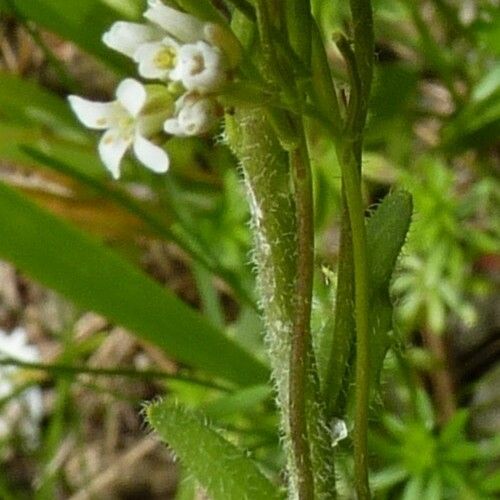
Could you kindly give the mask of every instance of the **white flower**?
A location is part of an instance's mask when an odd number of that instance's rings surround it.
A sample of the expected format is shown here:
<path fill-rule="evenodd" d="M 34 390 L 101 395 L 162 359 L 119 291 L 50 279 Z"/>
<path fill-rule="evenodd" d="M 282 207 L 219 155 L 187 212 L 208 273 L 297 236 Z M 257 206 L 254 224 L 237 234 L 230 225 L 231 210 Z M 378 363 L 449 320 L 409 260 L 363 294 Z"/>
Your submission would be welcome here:
<path fill-rule="evenodd" d="M 228 60 L 230 66 L 233 68 L 237 66 L 241 57 L 241 46 L 239 41 L 232 31 L 216 23 L 202 21 L 191 15 L 177 10 L 162 3 L 162 0 L 148 0 L 148 8 L 144 14 L 144 17 L 154 24 L 162 28 L 169 35 L 182 43 L 194 43 L 202 40 L 222 50 Z"/>
<path fill-rule="evenodd" d="M 170 78 L 175 81 L 180 81 L 189 92 L 194 91 L 202 93 L 206 93 L 218 90 L 227 82 L 227 76 L 223 54 L 218 48 L 210 45 L 203 41 L 196 42 L 198 43 L 182 45 L 177 55 L 177 63 L 174 70 L 170 74 Z"/>
<path fill-rule="evenodd" d="M 184 94 L 176 103 L 176 116 L 165 121 L 164 126 L 164 130 L 169 134 L 181 137 L 202 135 L 210 131 L 216 124 L 220 116 L 218 104 L 214 99 L 193 94 Z"/>
<path fill-rule="evenodd" d="M 141 44 L 134 54 L 134 59 L 138 64 L 138 71 L 141 76 L 145 78 L 152 79 L 166 80 L 170 78 L 171 74 L 177 63 L 180 46 L 172 37 L 166 37 L 160 41 Z"/>
<path fill-rule="evenodd" d="M 156 109 L 149 113 L 149 108 L 155 108 L 149 101 L 147 89 L 136 80 L 128 78 L 122 81 L 117 88 L 115 101 L 103 103 L 90 101 L 77 96 L 69 96 L 70 105 L 80 121 L 88 128 L 99 130 L 105 130 L 98 148 L 101 159 L 116 180 L 120 174 L 120 163 L 127 150 L 132 146 L 137 159 L 148 168 L 155 172 L 160 173 L 166 172 L 169 167 L 169 159 L 167 154 L 164 150 L 147 139 L 161 130 L 162 123 L 171 113 L 170 102 L 165 99 L 161 107 L 156 98 Z"/>
<path fill-rule="evenodd" d="M 148 7 L 143 16 L 150 21 L 163 29 L 171 36 L 184 43 L 191 43 L 205 38 L 205 30 L 208 24 L 191 15 L 179 11 L 164 4 L 159 0 L 148 0 Z"/>
<path fill-rule="evenodd" d="M 42 393 L 39 386 L 31 386 L 13 397 L 12 394 L 19 388 L 22 377 L 23 368 L 12 365 L 0 366 L 0 399 L 10 398 L 6 404 L 0 408 L 0 440 L 6 440 L 16 429 L 30 447 L 37 445 L 39 434 L 39 424 L 43 414 L 43 406 Z M 26 344 L 26 333 L 22 328 L 18 328 L 9 334 L 0 330 L 0 358 L 13 358 L 19 361 L 32 362 L 37 362 L 41 359 L 38 350 L 35 346 Z"/>
<path fill-rule="evenodd" d="M 165 35 L 163 30 L 153 26 L 123 21 L 119 21 L 114 23 L 108 31 L 102 37 L 103 42 L 109 47 L 127 56 L 132 58 L 139 47 L 145 43 L 161 41 Z"/>

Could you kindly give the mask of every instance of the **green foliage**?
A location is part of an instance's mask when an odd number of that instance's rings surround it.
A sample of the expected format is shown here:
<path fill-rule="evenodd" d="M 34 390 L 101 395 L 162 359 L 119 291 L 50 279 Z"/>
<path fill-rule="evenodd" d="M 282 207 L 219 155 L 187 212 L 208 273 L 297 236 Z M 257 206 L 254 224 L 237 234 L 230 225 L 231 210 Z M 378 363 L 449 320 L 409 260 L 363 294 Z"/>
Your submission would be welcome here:
<path fill-rule="evenodd" d="M 180 458 L 188 469 L 214 500 L 238 500 L 242 499 L 269 500 L 281 498 L 276 487 L 266 478 L 250 458 L 223 437 L 212 427 L 208 424 L 203 416 L 194 414 L 170 401 L 159 401 L 146 407 L 146 414 L 149 423 L 166 443 L 170 446 Z"/>
<path fill-rule="evenodd" d="M 390 415 L 385 415 L 382 420 L 382 429 L 370 436 L 371 443 L 379 458 L 387 464 L 385 468 L 376 473 L 373 478 L 373 484 L 379 498 L 390 498 L 395 494 L 405 499 L 420 499 L 437 500 L 443 498 L 493 499 L 498 492 L 498 473 L 492 463 L 500 458 L 500 441 L 496 438 L 480 443 L 470 440 L 467 435 L 466 428 L 469 416 L 467 411 L 463 410 L 456 413 L 448 423 L 439 429 L 417 415 L 403 419 Z"/>
<path fill-rule="evenodd" d="M 397 260 L 407 236 L 412 219 L 413 209 L 412 197 L 408 192 L 400 191 L 387 196 L 369 219 L 367 226 L 367 236 L 371 262 L 370 269 L 372 301 L 370 314 L 372 329 L 370 354 L 371 358 L 372 384 L 377 383 L 384 359 L 391 344 L 391 333 L 393 329 L 393 306 L 389 293 L 390 280 L 393 275 Z"/>
<path fill-rule="evenodd" d="M 32 277 L 55 289 L 84 308 L 100 312 L 109 318 L 129 328 L 144 339 L 154 343 L 185 362 L 229 381 L 241 384 L 249 384 L 266 381 L 267 377 L 266 368 L 202 317 L 180 301 L 169 291 L 165 290 L 113 253 L 73 228 L 27 201 L 2 184 L 0 188 L 0 255 L 13 262 Z M 192 345 L 202 345 L 203 349 L 193 349 Z M 226 363 L 219 363 L 222 356 Z"/>
<path fill-rule="evenodd" d="M 467 324 L 474 322 L 474 311 L 464 297 L 471 285 L 466 281 L 470 270 L 468 263 L 478 254 L 492 252 L 498 247 L 498 226 L 493 217 L 480 225 L 475 223 L 476 211 L 480 210 L 492 214 L 499 195 L 494 184 L 488 179 L 476 184 L 468 193 L 459 196 L 457 192 L 456 181 L 451 171 L 440 162 L 427 159 L 420 163 L 420 177 L 416 179 L 412 176 L 407 178 L 406 184 L 414 196 L 417 218 L 411 232 L 406 255 L 401 264 L 401 270 L 394 284 L 393 291 L 401 300 L 399 314 L 409 329 L 423 318 L 435 333 L 440 333 L 445 329 L 447 312 L 451 310 Z M 466 224 L 467 231 L 463 231 Z"/>

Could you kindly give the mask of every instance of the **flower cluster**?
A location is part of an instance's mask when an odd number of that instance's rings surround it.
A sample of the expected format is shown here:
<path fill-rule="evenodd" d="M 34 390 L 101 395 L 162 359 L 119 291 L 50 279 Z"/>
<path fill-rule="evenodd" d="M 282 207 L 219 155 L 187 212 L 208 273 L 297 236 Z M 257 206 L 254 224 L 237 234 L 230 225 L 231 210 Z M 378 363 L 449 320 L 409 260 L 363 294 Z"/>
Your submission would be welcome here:
<path fill-rule="evenodd" d="M 1 408 L 0 415 L 0 442 L 7 440 L 16 431 L 22 436 L 29 447 L 37 444 L 39 435 L 39 424 L 43 414 L 43 405 L 41 388 L 36 385 L 31 386 L 22 391 L 21 389 L 28 380 L 23 380 L 24 369 L 13 365 L 0 366 L 0 400 L 5 401 Z M 18 328 L 9 333 L 0 330 L 0 359 L 10 358 L 26 362 L 39 362 L 39 352 L 35 346 L 26 343 L 26 333 L 22 328 Z"/>
<path fill-rule="evenodd" d="M 119 84 L 116 93 L 116 100 L 106 103 L 90 101 L 77 96 L 69 96 L 70 105 L 81 122 L 89 128 L 105 131 L 99 144 L 99 155 L 115 179 L 119 177 L 121 160 L 131 146 L 137 159 L 152 171 L 159 173 L 166 172 L 170 166 L 167 153 L 151 140 L 162 132 L 174 136 L 182 137 L 202 135 L 212 130 L 221 115 L 221 108 L 217 100 L 217 94 L 228 81 L 230 72 L 235 63 L 234 42 L 222 26 L 202 21 L 197 18 L 163 4 L 160 0 L 148 0 L 148 7 L 144 14 L 147 23 L 143 24 L 121 21 L 115 23 L 103 37 L 103 42 L 109 47 L 133 59 L 137 65 L 139 76 L 146 80 L 156 80 L 154 84 L 145 85 L 132 78 L 126 79 Z"/>

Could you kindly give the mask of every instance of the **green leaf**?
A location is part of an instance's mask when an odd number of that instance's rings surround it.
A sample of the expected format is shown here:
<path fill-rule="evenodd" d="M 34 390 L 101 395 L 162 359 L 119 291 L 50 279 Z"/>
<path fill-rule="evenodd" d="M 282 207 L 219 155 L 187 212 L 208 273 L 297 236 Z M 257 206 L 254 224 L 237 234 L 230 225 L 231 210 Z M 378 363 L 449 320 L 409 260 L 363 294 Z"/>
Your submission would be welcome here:
<path fill-rule="evenodd" d="M 486 477 L 483 481 L 483 488 L 486 492 L 491 493 L 500 493 L 500 471 L 497 471 Z"/>
<path fill-rule="evenodd" d="M 371 305 L 370 320 L 372 327 L 370 361 L 373 383 L 378 380 L 383 361 L 391 342 L 390 333 L 392 328 L 393 308 L 389 294 L 389 285 L 397 259 L 407 235 L 411 220 L 412 210 L 412 199 L 410 194 L 404 191 L 396 191 L 387 195 L 367 222 L 367 243 L 370 260 Z M 327 349 L 330 354 L 326 371 L 323 366 L 320 366 L 321 373 L 327 373 L 322 377 L 325 381 L 324 385 L 327 392 L 325 396 L 332 411 L 340 408 L 338 399 L 342 387 L 347 387 L 352 380 L 353 374 L 346 370 L 354 341 L 354 322 L 353 299 L 354 293 L 352 281 L 353 269 L 352 257 L 349 253 L 351 234 L 347 217 L 343 217 L 340 258 L 338 273 L 340 277 L 337 294 L 334 335 L 330 334 L 331 340 L 327 336 L 332 324 L 327 325 L 322 348 Z"/>
<path fill-rule="evenodd" d="M 377 472 L 371 474 L 370 482 L 374 490 L 377 491 L 385 490 L 394 486 L 400 483 L 405 480 L 408 476 L 408 472 L 405 468 L 400 465 L 392 465 Z"/>
<path fill-rule="evenodd" d="M 208 424 L 203 416 L 191 412 L 170 401 L 163 401 L 154 403 L 146 407 L 147 420 L 159 435 L 161 439 L 171 447 L 183 462 L 184 466 L 191 472 L 214 500 L 270 500 L 280 498 L 277 488 L 261 473 L 256 464 L 239 449 L 224 438 Z"/>
<path fill-rule="evenodd" d="M 213 22 L 218 23 L 226 23 L 226 22 L 220 11 L 215 8 L 209 0 L 176 0 L 176 3 L 187 12 L 194 16 L 204 20 Z"/>
<path fill-rule="evenodd" d="M 35 82 L 4 72 L 0 72 L 0 119 L 22 125 L 37 126 L 48 129 L 61 136 L 69 136 L 84 139 L 85 137 L 65 101 L 49 91 L 41 87 Z"/>
<path fill-rule="evenodd" d="M 31 277 L 56 290 L 80 306 L 100 313 L 134 332 L 143 339 L 154 343 L 180 361 L 204 370 L 214 375 L 238 384 L 249 385 L 268 382 L 268 372 L 266 367 L 176 297 L 112 252 L 79 231 L 28 201 L 7 186 L 0 184 L 0 256 L 12 262 Z"/>
<path fill-rule="evenodd" d="M 455 443 L 463 441 L 465 438 L 465 434 L 466 428 L 469 418 L 469 411 L 465 409 L 461 409 L 456 412 L 451 419 L 447 422 L 442 431 L 439 437 L 439 442 L 444 446 L 449 446 Z"/>
<path fill-rule="evenodd" d="M 387 195 L 367 222 L 367 241 L 370 258 L 370 268 L 371 286 L 373 291 L 388 287 L 397 259 L 407 235 L 411 221 L 413 207 L 411 195 L 405 191 L 396 191 Z"/>
<path fill-rule="evenodd" d="M 367 222 L 367 241 L 370 260 L 371 309 L 370 314 L 370 322 L 372 326 L 370 357 L 370 362 L 373 384 L 378 381 L 383 362 L 391 343 L 390 333 L 392 329 L 393 315 L 393 306 L 389 294 L 389 286 L 396 262 L 407 235 L 410 226 L 413 206 L 411 195 L 404 191 L 398 191 L 388 194 Z"/>
<path fill-rule="evenodd" d="M 423 480 L 421 476 L 414 476 L 408 481 L 401 497 L 402 500 L 421 500 L 423 491 Z"/>
<path fill-rule="evenodd" d="M 124 58 L 116 53 L 109 50 L 101 41 L 102 35 L 118 17 L 118 13 L 98 0 L 78 0 L 77 5 L 67 0 L 32 0 L 28 2 L 24 0 L 0 0 L 0 10 L 8 11 L 59 35 L 63 38 L 71 41 L 98 58 L 109 67 L 122 72 L 128 67 Z"/>
<path fill-rule="evenodd" d="M 260 405 L 271 397 L 272 391 L 268 385 L 258 385 L 243 389 L 222 397 L 205 405 L 202 411 L 212 418 L 219 418 L 228 416 L 236 413 L 253 411 Z"/>
<path fill-rule="evenodd" d="M 440 500 L 442 497 L 442 491 L 443 489 L 442 480 L 439 473 L 435 472 L 429 480 L 426 490 L 423 495 L 422 500 Z"/>

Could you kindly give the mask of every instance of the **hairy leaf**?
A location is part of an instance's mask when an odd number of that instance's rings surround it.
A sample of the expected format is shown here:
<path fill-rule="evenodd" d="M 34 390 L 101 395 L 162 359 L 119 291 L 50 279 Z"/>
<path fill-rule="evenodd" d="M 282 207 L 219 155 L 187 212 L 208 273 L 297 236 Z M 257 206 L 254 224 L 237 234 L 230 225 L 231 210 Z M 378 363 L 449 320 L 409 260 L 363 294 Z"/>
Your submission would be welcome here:
<path fill-rule="evenodd" d="M 191 472 L 214 500 L 270 500 L 280 498 L 278 490 L 261 472 L 253 461 L 246 456 L 244 452 L 225 439 L 204 420 L 203 416 L 191 412 L 170 401 L 163 401 L 151 404 L 146 409 L 147 420 L 160 436 L 175 452 L 183 462 L 184 466 Z"/>

